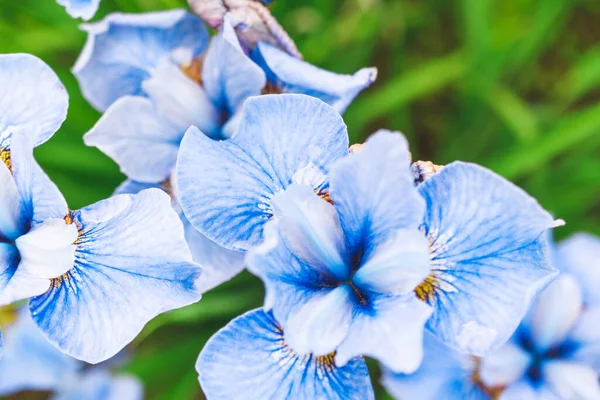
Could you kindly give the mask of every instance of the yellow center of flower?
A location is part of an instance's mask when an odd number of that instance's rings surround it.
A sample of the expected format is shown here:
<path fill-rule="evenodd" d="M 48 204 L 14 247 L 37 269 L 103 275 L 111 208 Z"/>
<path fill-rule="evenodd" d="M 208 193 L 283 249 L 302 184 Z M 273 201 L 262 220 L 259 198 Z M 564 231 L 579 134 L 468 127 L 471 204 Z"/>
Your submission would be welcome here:
<path fill-rule="evenodd" d="M 334 205 L 334 203 L 329 194 L 329 190 L 325 189 L 321 190 L 315 190 L 315 192 L 320 198 L 333 205 Z"/>
<path fill-rule="evenodd" d="M 182 72 L 191 79 L 200 85 L 202 85 L 202 75 L 203 57 L 199 57 L 195 59 L 189 64 L 190 65 L 182 66 L 181 67 Z"/>
<path fill-rule="evenodd" d="M 432 301 L 436 293 L 436 289 L 438 286 L 438 281 L 433 272 L 428 276 L 426 277 L 424 281 L 417 286 L 414 291 L 417 297 L 422 301 L 429 303 Z"/>
<path fill-rule="evenodd" d="M 0 157 L 2 161 L 8 168 L 12 173 L 12 166 L 11 155 L 10 150 L 6 149 L 2 149 L 1 151 L 0 149 Z"/>

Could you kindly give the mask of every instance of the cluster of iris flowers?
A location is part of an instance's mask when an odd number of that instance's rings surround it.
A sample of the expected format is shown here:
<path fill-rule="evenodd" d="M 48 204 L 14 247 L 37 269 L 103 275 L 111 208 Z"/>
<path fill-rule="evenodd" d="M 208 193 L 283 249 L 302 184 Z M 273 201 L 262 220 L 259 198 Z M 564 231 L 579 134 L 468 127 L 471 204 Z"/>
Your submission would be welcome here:
<path fill-rule="evenodd" d="M 196 302 L 200 295 L 247 269 L 265 282 L 265 305 L 236 318 L 211 338 L 200 354 L 196 367 L 203 392 L 210 399 L 372 399 L 374 394 L 364 355 L 382 363 L 384 387 L 398 399 L 585 399 L 600 399 L 600 335 L 599 331 L 600 239 L 582 233 L 554 247 L 549 230 L 562 225 L 521 189 L 481 166 L 457 161 L 444 166 L 413 160 L 403 134 L 380 129 L 363 144 L 351 146 L 341 114 L 357 95 L 376 79 L 376 68 L 366 68 L 348 76 L 322 70 L 303 61 L 292 42 L 268 12 L 265 1 L 190 0 L 193 10 L 218 32 L 211 38 L 201 18 L 184 10 L 136 14 L 112 14 L 99 22 L 82 25 L 89 37 L 73 69 L 85 98 L 104 115 L 83 138 L 116 161 L 127 178 L 110 199 L 73 211 L 33 158 L 33 148 L 50 139 L 66 118 L 69 97 L 53 71 L 39 59 L 26 54 L 0 55 L 0 203 L 0 306 L 28 299 L 28 306 L 17 310 L 0 367 L 0 395 L 24 389 L 53 390 L 58 398 L 141 399 L 143 389 L 135 379 L 111 374 L 111 362 L 84 369 L 80 360 L 96 365 L 116 355 L 158 314 Z M 57 0 L 75 17 L 92 18 L 99 0 Z"/>

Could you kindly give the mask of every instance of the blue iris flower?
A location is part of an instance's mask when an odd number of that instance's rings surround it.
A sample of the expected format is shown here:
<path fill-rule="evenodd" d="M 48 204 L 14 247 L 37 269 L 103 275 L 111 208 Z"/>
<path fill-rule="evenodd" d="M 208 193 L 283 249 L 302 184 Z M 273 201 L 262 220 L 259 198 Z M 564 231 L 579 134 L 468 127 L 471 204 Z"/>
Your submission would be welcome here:
<path fill-rule="evenodd" d="M 57 0 L 58 4 L 66 8 L 67 13 L 74 18 L 81 18 L 85 20 L 89 20 L 94 16 L 98 9 L 101 0 Z"/>
<path fill-rule="evenodd" d="M 40 59 L 27 55 L 0 55 L 0 139 L 1 147 L 0 180 L 3 189 L 0 201 L 0 306 L 28 298 L 32 318 L 50 342 L 69 355 L 93 363 L 100 362 L 114 355 L 134 338 L 148 321 L 160 313 L 198 301 L 200 296 L 196 283 L 201 271 L 199 266 L 193 262 L 185 240 L 182 224 L 170 204 L 170 198 L 160 190 L 150 189 L 135 195 L 116 196 L 76 211 L 69 210 L 62 195 L 33 159 L 33 145 L 47 140 L 60 126 L 66 115 L 67 95 L 56 75 Z"/>
<path fill-rule="evenodd" d="M 398 398 L 409 400 L 446 398 L 450 400 L 479 399 L 520 400 L 600 399 L 599 375 L 600 371 L 600 306 L 597 285 L 600 281 L 600 239 L 587 234 L 578 234 L 558 245 L 554 260 L 562 274 L 539 295 L 523 322 L 509 341 L 497 351 L 481 359 L 458 353 L 433 341 L 428 341 L 423 365 L 415 375 L 402 375 L 386 371 L 383 382 L 389 392 Z"/>
<path fill-rule="evenodd" d="M 263 42 L 248 55 L 244 51 L 228 18 L 219 34 L 212 39 L 207 50 L 208 34 L 200 20 L 184 11 L 176 11 L 131 15 L 115 14 L 96 24 L 84 26 L 89 34 L 88 42 L 74 69 L 84 94 L 94 106 L 105 113 L 96 125 L 84 138 L 87 145 L 96 146 L 116 161 L 131 181 L 122 186 L 130 193 L 137 187 L 151 186 L 158 187 L 173 186 L 168 182 L 174 168 L 181 139 L 188 128 L 193 125 L 213 139 L 222 139 L 232 135 L 240 121 L 239 109 L 246 98 L 266 92 L 279 91 L 309 93 L 330 102 L 341 112 L 359 91 L 371 83 L 375 76 L 375 69 L 365 69 L 352 76 L 340 75 L 321 70 L 295 58 Z M 194 230 L 182 214 L 188 240 L 195 260 L 205 266 L 207 272 L 203 279 L 203 291 L 212 288 L 243 270 L 243 254 L 225 249 Z M 174 198 L 175 209 L 179 208 Z"/>
<path fill-rule="evenodd" d="M 243 252 L 265 241 L 248 259 L 250 269 L 264 279 L 267 287 L 266 309 L 273 308 L 275 316 L 285 328 L 289 343 L 298 351 L 320 355 L 338 349 L 337 358 L 342 361 L 355 354 L 373 354 L 400 370 L 402 361 L 412 368 L 420 357 L 417 344 L 407 345 L 414 351 L 412 356 L 397 357 L 385 347 L 401 339 L 379 341 L 382 347 L 366 349 L 360 347 L 372 342 L 357 339 L 352 332 L 373 335 L 389 333 L 390 326 L 379 327 L 379 334 L 363 327 L 381 320 L 355 310 L 369 310 L 372 316 L 403 313 L 390 311 L 407 300 L 413 305 L 405 308 L 425 319 L 429 311 L 412 294 L 435 310 L 427 325 L 430 331 L 449 346 L 480 356 L 503 345 L 515 330 L 533 298 L 558 273 L 549 263 L 545 231 L 563 222 L 554 220 L 537 202 L 520 189 L 490 171 L 476 165 L 459 162 L 452 163 L 414 188 L 405 141 L 398 135 L 382 132 L 355 154 L 348 155 L 348 140 L 345 125 L 334 109 L 315 98 L 299 95 L 260 96 L 246 102 L 239 131 L 230 141 L 214 142 L 192 127 L 182 141 L 177 170 L 177 190 L 186 217 L 201 232 L 223 246 Z M 273 226 L 269 235 L 262 234 L 266 225 Z M 399 323 L 400 318 L 385 320 L 389 324 Z M 377 314 L 371 306 L 386 310 Z"/>
<path fill-rule="evenodd" d="M 26 310 L 21 310 L 16 321 L 7 328 L 5 357 L 0 362 L 0 396 L 7 396 L 22 391 L 47 391 L 54 392 L 53 399 L 94 400 L 142 400 L 142 384 L 133 377 L 113 375 L 103 366 L 84 370 L 84 364 L 62 353 L 49 343 L 36 326 Z"/>
<path fill-rule="evenodd" d="M 363 358 L 355 358 L 342 367 L 336 366 L 332 356 L 317 357 L 313 355 L 299 355 L 287 345 L 281 328 L 271 313 L 258 309 L 249 312 L 235 319 L 213 336 L 206 344 L 200 355 L 196 366 L 203 391 L 208 399 L 215 400 L 291 399 L 300 400 L 374 400 L 374 395 L 366 364 Z"/>

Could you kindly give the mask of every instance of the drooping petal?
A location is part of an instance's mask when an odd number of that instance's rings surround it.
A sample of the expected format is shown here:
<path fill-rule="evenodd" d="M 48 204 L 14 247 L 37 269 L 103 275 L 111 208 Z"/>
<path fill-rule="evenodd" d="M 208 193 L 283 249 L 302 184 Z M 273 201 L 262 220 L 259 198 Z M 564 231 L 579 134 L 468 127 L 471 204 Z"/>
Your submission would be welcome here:
<path fill-rule="evenodd" d="M 85 145 L 97 147 L 111 158 L 121 167 L 121 171 L 132 179 L 143 182 L 160 182 L 169 178 L 175 166 L 179 144 L 185 131 L 180 131 L 165 117 L 158 113 L 150 100 L 144 97 L 124 96 L 111 105 L 96 124 L 84 137 Z"/>
<path fill-rule="evenodd" d="M 43 295 L 31 299 L 29 306 L 34 320 L 50 341 L 65 353 L 91 363 L 97 363 L 113 356 L 134 338 L 148 321 L 163 312 L 199 301 L 200 295 L 195 283 L 200 273 L 200 268 L 191 261 L 191 257 L 183 236 L 183 228 L 175 211 L 171 208 L 169 196 L 157 189 L 148 189 L 136 195 L 118 195 L 73 213 L 73 217 L 80 230 L 80 235 L 77 245 L 75 265 L 66 275 L 53 281 L 51 289 Z"/>
<path fill-rule="evenodd" d="M 432 275 L 425 298 L 434 308 L 434 313 L 428 324 L 429 330 L 450 346 L 481 356 L 498 348 L 510 337 L 526 312 L 532 299 L 557 274 L 549 261 L 545 232 L 558 224 L 536 201 L 514 185 L 488 170 L 472 164 L 454 162 L 421 184 L 418 188 L 428 204 L 423 227 L 431 245 Z"/>
<path fill-rule="evenodd" d="M 94 369 L 87 373 L 83 376 L 57 392 L 52 400 L 143 400 L 143 386 L 139 380 L 131 376 L 112 376 L 106 371 L 99 369 Z"/>
<path fill-rule="evenodd" d="M 13 176 L 17 185 L 21 200 L 22 218 L 31 223 L 32 227 L 42 223 L 49 219 L 61 219 L 66 217 L 69 212 L 67 204 L 65 199 L 59 190 L 37 163 L 33 156 L 33 146 L 29 137 L 22 136 L 16 136 L 12 138 L 11 148 L 11 159 Z"/>
<path fill-rule="evenodd" d="M 208 399 L 215 400 L 292 399 L 301 400 L 373 400 L 374 395 L 366 365 L 363 359 L 357 358 L 340 368 L 335 366 L 331 356 L 315 357 L 311 355 L 299 356 L 287 346 L 281 329 L 271 315 L 260 309 L 255 310 L 235 319 L 211 338 L 202 351 L 196 365 L 201 386 Z"/>
<path fill-rule="evenodd" d="M 0 162 L 0 186 L 2 189 L 0 192 L 0 240 L 5 241 L 14 241 L 20 235 L 25 232 L 27 222 L 23 216 L 21 200 L 19 194 L 16 183 L 13 176 L 7 166 L 2 162 Z"/>
<path fill-rule="evenodd" d="M 417 369 L 423 359 L 423 336 L 427 319 L 431 316 L 432 308 L 420 301 L 412 294 L 405 296 L 381 296 L 372 294 L 369 298 L 369 304 L 364 308 L 356 307 L 347 336 L 337 350 L 336 365 L 344 365 L 351 359 L 359 355 L 364 355 L 374 357 L 395 372 L 411 373 Z"/>
<path fill-rule="evenodd" d="M 562 399 L 575 399 L 596 400 L 600 400 L 600 385 L 597 372 L 588 366 L 567 361 L 557 360 L 547 362 L 543 367 L 542 371 L 544 378 L 548 385 L 557 396 Z"/>
<path fill-rule="evenodd" d="M 145 95 L 141 85 L 143 81 L 149 78 L 160 61 L 171 58 L 174 51 L 188 51 L 194 59 L 202 54 L 208 41 L 208 33 L 203 23 L 196 17 L 183 10 L 171 10 L 162 12 L 155 12 L 140 14 L 125 14 L 115 13 L 96 23 L 83 25 L 82 29 L 88 33 L 87 42 L 73 69 L 85 98 L 97 109 L 104 112 L 117 98 L 127 95 Z"/>
<path fill-rule="evenodd" d="M 285 246 L 303 263 L 322 272 L 326 276 L 331 276 L 343 282 L 349 278 L 351 271 L 347 262 L 347 256 L 344 245 L 344 240 L 336 211 L 333 206 L 317 196 L 311 187 L 306 185 L 293 184 L 284 191 L 276 194 L 273 198 L 273 213 L 278 222 L 278 230 Z"/>
<path fill-rule="evenodd" d="M 600 286 L 600 238 L 587 233 L 578 233 L 561 242 L 557 247 L 557 266 L 561 271 L 570 273 L 577 277 L 580 284 L 584 291 L 584 300 L 586 304 L 595 305 L 600 305 L 600 292 L 598 289 Z"/>
<path fill-rule="evenodd" d="M 358 94 L 373 83 L 377 76 L 377 68 L 364 68 L 352 75 L 346 75 L 338 74 L 318 68 L 287 53 L 265 42 L 260 42 L 251 54 L 252 58 L 265 70 L 268 81 L 284 93 L 295 93 L 306 94 L 320 99 L 334 107 L 338 112 L 343 113 L 347 107 Z"/>
<path fill-rule="evenodd" d="M 244 52 L 239 42 L 237 35 L 230 22 L 228 16 L 226 16 L 221 30 L 211 41 L 205 57 L 202 72 L 203 85 L 214 104 L 231 115 L 237 110 L 248 97 L 260 95 L 262 89 L 266 84 L 265 73 Z"/>
<path fill-rule="evenodd" d="M 395 398 L 405 400 L 489 400 L 489 396 L 480 389 L 473 380 L 476 369 L 476 361 L 465 354 L 457 352 L 444 345 L 426 332 L 424 339 L 424 355 L 423 362 L 417 371 L 412 374 L 395 373 L 388 368 L 384 368 L 382 383 L 385 389 Z"/>
<path fill-rule="evenodd" d="M 424 210 L 424 202 L 414 187 L 412 176 L 410 172 L 410 157 L 406 140 L 402 134 L 388 131 L 379 131 L 370 137 L 360 151 L 351 154 L 334 165 L 330 174 L 330 195 L 338 212 L 348 248 L 353 255 L 363 251 L 365 259 L 380 244 L 390 239 L 401 229 L 416 229 L 421 224 Z"/>
<path fill-rule="evenodd" d="M 525 374 L 527 369 L 532 363 L 532 356 L 524 350 L 518 345 L 512 342 L 508 342 L 497 351 L 481 359 L 479 374 L 482 381 L 487 387 L 504 387 L 520 380 Z"/>
<path fill-rule="evenodd" d="M 256 96 L 245 102 L 241 127 L 231 140 L 217 142 L 210 139 L 196 129 L 189 129 L 182 142 L 177 165 L 177 179 L 178 197 L 185 215 L 196 228 L 210 239 L 227 248 L 244 251 L 260 242 L 263 226 L 272 216 L 271 199 L 274 194 L 286 188 L 296 172 L 311 165 L 326 171 L 331 163 L 346 154 L 348 141 L 346 128 L 338 113 L 320 100 L 302 95 Z"/>
<path fill-rule="evenodd" d="M 412 293 L 417 285 L 423 281 L 429 274 L 431 269 L 429 259 L 429 245 L 426 239 L 419 230 L 402 229 L 398 231 L 394 237 L 378 246 L 375 249 L 354 275 L 353 283 L 363 291 L 385 294 L 395 294 Z"/>
<path fill-rule="evenodd" d="M 52 391 L 62 386 L 63 383 L 73 379 L 82 365 L 74 359 L 62 353 L 49 343 L 32 321 L 26 310 L 22 311 L 14 325 L 10 325 L 6 332 L 6 343 L 4 356 L 0 361 L 0 395 L 5 396 L 25 390 Z"/>
<path fill-rule="evenodd" d="M 94 16 L 98 9 L 101 0 L 57 0 L 58 4 L 65 7 L 67 12 L 71 17 L 76 18 L 81 18 L 85 20 L 89 20 Z"/>
<path fill-rule="evenodd" d="M 0 144 L 9 136 L 23 135 L 29 137 L 31 143 L 36 146 L 48 140 L 58 129 L 66 117 L 68 105 L 68 95 L 64 87 L 52 69 L 37 57 L 27 54 L 8 54 L 0 56 Z"/>
<path fill-rule="evenodd" d="M 581 287 L 575 277 L 568 274 L 562 274 L 539 295 L 528 319 L 531 338 L 534 346 L 538 352 L 542 353 L 551 348 L 561 343 L 566 337 L 581 314 L 583 302 L 583 295 Z"/>
<path fill-rule="evenodd" d="M 343 285 L 334 289 L 320 291 L 313 296 L 301 307 L 291 312 L 288 320 L 283 324 L 286 341 L 293 350 L 300 354 L 313 354 L 317 356 L 322 356 L 333 352 L 344 339 L 348 333 L 350 326 L 354 309 L 354 295 L 349 285 Z M 353 356 L 363 354 L 359 352 Z"/>
<path fill-rule="evenodd" d="M 166 59 L 159 62 L 152 75 L 142 83 L 143 90 L 152 100 L 157 111 L 176 126 L 180 139 L 190 126 L 195 126 L 208 136 L 212 138 L 220 138 L 220 128 L 222 116 L 219 109 L 212 103 L 204 89 L 192 79 L 184 74 L 180 67 Z"/>

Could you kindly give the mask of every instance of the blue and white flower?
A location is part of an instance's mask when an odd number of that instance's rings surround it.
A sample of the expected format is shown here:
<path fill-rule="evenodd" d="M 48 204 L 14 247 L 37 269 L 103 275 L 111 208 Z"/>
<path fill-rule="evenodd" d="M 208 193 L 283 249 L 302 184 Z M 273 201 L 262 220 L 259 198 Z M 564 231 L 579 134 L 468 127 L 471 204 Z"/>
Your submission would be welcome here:
<path fill-rule="evenodd" d="M 508 344 L 497 352 L 482 360 L 480 376 L 487 386 L 505 388 L 499 399 L 504 400 L 573 399 L 600 400 L 599 374 L 600 370 L 600 306 L 596 284 L 600 278 L 600 239 L 586 234 L 578 234 L 558 245 L 556 264 L 563 273 L 540 295 L 524 322 Z"/>
<path fill-rule="evenodd" d="M 193 261 L 185 240 L 182 224 L 170 204 L 170 197 L 158 189 L 149 189 L 137 195 L 120 195 L 76 211 L 69 210 L 62 195 L 33 159 L 33 146 L 49 138 L 64 120 L 66 94 L 59 81 L 40 60 L 29 55 L 0 56 L 0 95 L 0 124 L 2 135 L 2 162 L 0 166 L 0 183 L 3 188 L 0 199 L 0 306 L 28 298 L 32 318 L 50 342 L 69 355 L 93 363 L 102 361 L 114 355 L 134 338 L 148 321 L 160 313 L 196 302 L 201 297 L 196 283 L 201 271 Z"/>
<path fill-rule="evenodd" d="M 201 386 L 207 398 L 213 400 L 291 399 L 300 400 L 374 400 L 374 395 L 365 361 L 361 358 L 352 359 L 343 367 L 336 366 L 332 356 L 299 355 L 287 345 L 281 328 L 271 313 L 257 309 L 235 319 L 213 336 L 204 347 L 196 365 Z"/>
<path fill-rule="evenodd" d="M 81 18 L 85 20 L 91 19 L 96 13 L 100 4 L 100 0 L 57 0 L 58 4 L 66 8 L 67 13 L 74 18 Z"/>
<path fill-rule="evenodd" d="M 556 221 L 531 197 L 519 188 L 490 171 L 473 164 L 453 162 L 420 184 L 418 188 L 426 203 L 426 211 L 422 229 L 429 242 L 432 272 L 416 291 L 418 297 L 434 307 L 434 313 L 428 323 L 428 330 L 445 343 L 454 348 L 478 356 L 483 356 L 503 345 L 510 337 L 527 311 L 532 300 L 557 274 L 549 259 L 547 235 L 548 229 L 565 224 L 560 220 Z"/>
<path fill-rule="evenodd" d="M 52 400 L 141 400 L 143 390 L 140 382 L 133 377 L 112 375 L 102 366 L 84 370 L 84 364 L 62 353 L 49 343 L 36 326 L 26 310 L 22 310 L 16 322 L 7 328 L 5 357 L 0 362 L 0 396 L 7 396 L 22 391 L 46 391 L 53 392 Z"/>
<path fill-rule="evenodd" d="M 554 259 L 562 274 L 539 295 L 523 322 L 509 341 L 497 351 L 482 359 L 456 352 L 434 340 L 426 340 L 425 360 L 420 369 L 413 375 L 394 374 L 389 370 L 384 375 L 383 382 L 388 391 L 401 400 L 432 400 L 442 398 L 450 400 L 474 399 L 523 400 L 600 399 L 599 375 L 600 371 L 600 309 L 596 290 L 600 272 L 600 239 L 587 234 L 578 234 L 558 245 Z"/>

